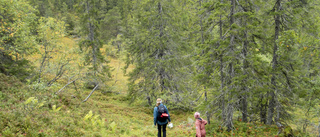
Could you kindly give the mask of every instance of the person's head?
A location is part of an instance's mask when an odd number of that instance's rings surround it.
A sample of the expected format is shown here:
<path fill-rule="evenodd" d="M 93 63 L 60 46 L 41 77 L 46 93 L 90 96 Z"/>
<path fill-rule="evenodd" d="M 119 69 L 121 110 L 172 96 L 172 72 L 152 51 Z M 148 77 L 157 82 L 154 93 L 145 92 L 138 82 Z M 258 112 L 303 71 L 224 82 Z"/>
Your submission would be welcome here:
<path fill-rule="evenodd" d="M 156 106 L 159 106 L 162 102 L 163 101 L 159 98 L 158 97 L 156 104 Z"/>
<path fill-rule="evenodd" d="M 200 118 L 200 113 L 199 112 L 195 112 L 194 116 L 196 120 L 197 119 Z"/>

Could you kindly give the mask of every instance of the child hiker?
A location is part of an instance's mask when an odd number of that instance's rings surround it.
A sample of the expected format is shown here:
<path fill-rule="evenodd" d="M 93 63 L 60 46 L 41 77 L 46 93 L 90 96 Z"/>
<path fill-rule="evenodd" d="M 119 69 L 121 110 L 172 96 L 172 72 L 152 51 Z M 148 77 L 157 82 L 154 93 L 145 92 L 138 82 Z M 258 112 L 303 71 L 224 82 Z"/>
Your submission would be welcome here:
<path fill-rule="evenodd" d="M 207 123 L 207 121 L 201 118 L 200 119 L 200 114 L 199 112 L 195 112 L 194 116 L 196 120 L 195 122 L 196 130 L 196 137 L 205 137 L 206 135 L 205 126 Z"/>

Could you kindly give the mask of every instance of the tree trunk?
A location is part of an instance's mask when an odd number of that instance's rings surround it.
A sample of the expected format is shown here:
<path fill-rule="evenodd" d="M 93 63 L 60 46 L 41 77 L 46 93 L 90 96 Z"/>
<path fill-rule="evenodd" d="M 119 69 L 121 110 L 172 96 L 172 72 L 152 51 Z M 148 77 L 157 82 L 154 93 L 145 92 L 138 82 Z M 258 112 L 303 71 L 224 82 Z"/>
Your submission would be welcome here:
<path fill-rule="evenodd" d="M 221 113 L 222 117 L 223 122 L 224 121 L 226 120 L 225 107 L 225 97 L 224 93 L 225 95 L 224 90 L 224 81 L 223 66 L 223 55 L 220 55 L 220 67 L 221 83 L 221 87 L 220 85 L 221 91 L 221 95 L 222 93 L 221 100 L 220 98 L 221 103 L 222 115 Z"/>
<path fill-rule="evenodd" d="M 248 75 L 247 72 L 248 65 L 247 58 L 247 51 L 248 43 L 247 36 L 248 38 L 247 33 L 247 19 L 245 16 L 243 22 L 243 26 L 245 26 L 244 36 L 244 40 L 243 47 L 242 51 L 244 59 L 243 60 L 243 70 L 244 75 Z M 247 83 L 247 78 L 244 78 L 243 80 L 243 84 L 244 83 L 242 88 L 244 93 L 241 98 L 241 102 L 242 106 L 241 105 L 242 113 L 242 118 L 243 122 L 247 122 L 247 96 L 248 90 L 247 85 L 244 84 Z M 247 4 L 247 1 L 246 2 Z"/>
<path fill-rule="evenodd" d="M 227 110 L 227 116 L 226 123 L 227 131 L 230 132 L 233 128 L 233 103 L 228 103 Z"/>
<path fill-rule="evenodd" d="M 152 105 L 151 99 L 149 95 L 147 95 L 147 98 L 149 106 L 153 106 Z"/>
<path fill-rule="evenodd" d="M 221 99 L 221 104 L 222 114 L 221 114 L 223 122 L 224 121 L 226 121 L 225 106 L 225 102 L 224 98 L 225 100 L 224 89 L 224 80 L 223 67 L 224 69 L 223 62 L 223 53 L 221 53 L 219 57 L 220 57 L 220 70 L 221 84 L 220 88 L 221 92 L 222 95 L 220 101 Z M 222 15 L 220 15 L 219 24 L 219 26 L 220 40 L 224 39 L 223 38 L 222 26 L 223 28 L 222 24 L 223 26 L 222 21 Z M 218 46 L 220 46 L 220 42 L 219 41 Z M 223 1 L 224 0 L 221 0 L 221 4 Z"/>
<path fill-rule="evenodd" d="M 269 99 L 268 113 L 267 120 L 267 124 L 270 125 L 273 123 L 274 109 L 276 105 L 276 97 L 275 92 L 277 91 L 276 78 L 276 74 L 275 74 L 277 66 L 277 53 L 276 53 L 278 49 L 276 42 L 279 36 L 280 28 L 280 15 L 276 14 L 274 18 L 275 20 L 275 28 L 274 45 L 273 52 L 272 69 L 272 73 L 271 84 L 273 87 L 273 91 L 271 91 L 270 90 L 269 95 L 271 99 L 270 101 Z M 280 8 L 281 0 L 277 0 L 275 6 L 275 12 L 276 12 L 280 11 Z M 279 112 L 276 113 L 279 114 Z"/>
<path fill-rule="evenodd" d="M 87 1 L 87 10 L 88 18 L 89 22 L 88 20 L 88 25 L 89 31 L 88 38 L 91 43 L 90 44 L 92 45 L 90 45 L 92 48 L 92 62 L 94 70 L 94 76 L 96 76 L 97 66 L 97 54 L 96 56 L 98 48 L 95 43 L 94 40 L 95 42 L 94 35 L 94 25 L 90 16 L 91 16 L 90 13 L 90 8 L 91 8 L 89 3 L 88 0 Z"/>
<path fill-rule="evenodd" d="M 204 38 L 204 31 L 203 24 L 202 20 L 203 20 L 202 16 L 200 14 L 200 23 L 199 21 L 200 25 L 201 39 L 201 44 L 204 44 L 205 39 Z M 206 105 L 207 103 L 207 93 L 206 86 L 204 86 L 205 94 L 205 99 Z M 206 113 L 208 124 L 210 124 L 210 116 L 208 112 L 208 110 Z M 199 2 L 199 9 L 201 9 L 202 1 L 202 0 L 197 1 Z M 209 105 L 207 105 L 207 108 L 208 109 L 209 109 Z M 209 77 L 209 74 L 208 75 Z"/>
<path fill-rule="evenodd" d="M 164 46 L 162 42 L 162 38 L 164 34 L 163 31 L 164 30 L 162 12 L 162 7 L 161 2 L 158 2 L 158 13 L 160 17 L 159 32 L 159 38 L 160 48 L 156 50 L 158 50 L 157 57 L 155 58 L 159 59 L 163 59 L 164 53 L 163 46 Z M 165 69 L 163 68 L 162 67 L 160 63 L 159 74 L 160 78 L 159 82 L 160 82 L 161 93 L 165 88 Z"/>
<path fill-rule="evenodd" d="M 245 92 L 245 95 L 242 96 L 241 101 L 242 107 L 241 105 L 242 113 L 242 118 L 243 122 L 247 122 L 248 121 L 247 116 L 247 112 L 248 114 L 247 109 L 247 96 Z"/>
<path fill-rule="evenodd" d="M 207 93 L 206 86 L 204 87 L 205 93 L 205 103 L 207 104 L 208 100 L 207 99 Z M 210 123 L 210 113 L 209 115 L 208 111 L 206 111 L 207 121 L 209 125 Z M 208 104 L 207 107 L 207 109 L 210 109 Z"/>
<path fill-rule="evenodd" d="M 226 123 L 227 131 L 231 131 L 233 128 L 233 120 L 232 122 L 233 114 L 233 108 L 232 97 L 232 93 L 230 90 L 229 95 L 228 105 L 227 112 L 227 119 Z M 229 74 L 230 76 L 229 81 L 231 81 L 227 84 L 230 84 L 230 89 L 233 89 L 235 87 L 232 84 L 232 80 L 234 76 L 234 67 L 233 62 L 234 64 L 234 60 L 233 58 L 229 65 Z M 230 21 L 230 25 L 234 24 L 235 22 L 234 16 L 233 16 L 235 12 L 235 0 L 231 0 L 231 4 Z M 234 52 L 234 43 L 235 35 L 231 32 L 230 38 L 230 42 L 229 47 L 232 57 L 235 57 Z M 232 31 L 232 27 L 230 30 Z"/>
<path fill-rule="evenodd" d="M 319 121 L 318 130 L 318 135 L 319 133 L 318 137 L 320 137 L 320 123 Z"/>
<path fill-rule="evenodd" d="M 45 42 L 43 43 L 44 49 L 45 51 L 43 56 L 42 59 L 40 66 L 38 79 L 38 83 L 42 82 L 41 81 L 42 73 L 43 72 L 45 68 L 45 64 L 48 57 L 49 52 L 47 48 L 47 42 Z"/>
<path fill-rule="evenodd" d="M 266 124 L 266 117 L 267 111 L 266 113 L 267 107 L 266 109 L 267 104 L 263 104 L 263 101 L 264 97 L 262 93 L 260 96 L 259 106 L 260 112 L 260 122 Z"/>

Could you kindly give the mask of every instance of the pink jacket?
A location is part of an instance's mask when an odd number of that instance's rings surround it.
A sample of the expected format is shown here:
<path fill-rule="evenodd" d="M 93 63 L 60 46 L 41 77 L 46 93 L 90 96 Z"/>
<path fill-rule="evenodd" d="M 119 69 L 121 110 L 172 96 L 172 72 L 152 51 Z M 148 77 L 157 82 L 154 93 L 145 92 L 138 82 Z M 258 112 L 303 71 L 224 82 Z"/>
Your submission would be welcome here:
<path fill-rule="evenodd" d="M 200 119 L 196 119 L 195 126 L 196 124 L 196 137 L 205 137 L 206 135 L 205 126 L 207 123 L 207 121 L 201 118 L 201 121 Z"/>

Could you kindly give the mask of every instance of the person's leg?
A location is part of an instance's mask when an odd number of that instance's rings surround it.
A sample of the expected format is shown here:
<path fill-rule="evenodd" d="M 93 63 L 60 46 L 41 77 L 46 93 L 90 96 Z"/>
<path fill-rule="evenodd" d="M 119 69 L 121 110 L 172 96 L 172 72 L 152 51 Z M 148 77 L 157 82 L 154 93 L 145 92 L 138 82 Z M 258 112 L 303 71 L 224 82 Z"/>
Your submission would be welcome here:
<path fill-rule="evenodd" d="M 166 137 L 166 128 L 167 124 L 163 125 L 163 137 Z"/>
<path fill-rule="evenodd" d="M 158 137 L 161 137 L 161 126 L 157 124 L 158 128 Z"/>

